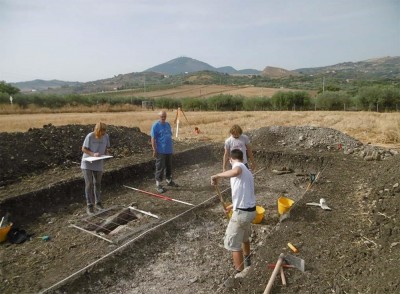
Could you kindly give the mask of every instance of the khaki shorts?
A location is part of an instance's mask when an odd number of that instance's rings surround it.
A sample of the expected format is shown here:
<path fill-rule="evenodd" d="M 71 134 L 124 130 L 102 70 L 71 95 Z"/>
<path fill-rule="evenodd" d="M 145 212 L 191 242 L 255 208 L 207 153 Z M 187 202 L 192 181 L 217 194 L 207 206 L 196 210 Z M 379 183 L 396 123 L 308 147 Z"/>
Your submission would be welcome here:
<path fill-rule="evenodd" d="M 249 212 L 247 211 L 235 210 L 233 213 L 225 233 L 224 243 L 224 247 L 228 250 L 233 251 L 242 251 L 242 243 L 248 241 L 251 233 L 251 223 L 254 219 L 256 215 L 256 211 Z"/>

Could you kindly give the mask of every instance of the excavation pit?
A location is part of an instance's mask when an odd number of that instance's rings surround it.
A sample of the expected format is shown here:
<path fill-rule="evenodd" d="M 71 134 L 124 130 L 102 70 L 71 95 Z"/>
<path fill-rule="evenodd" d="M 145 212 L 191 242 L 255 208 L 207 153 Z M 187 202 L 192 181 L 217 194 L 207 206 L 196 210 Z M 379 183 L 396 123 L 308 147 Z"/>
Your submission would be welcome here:
<path fill-rule="evenodd" d="M 181 187 L 170 187 L 164 195 L 194 204 L 194 207 L 161 199 L 126 189 L 126 185 L 155 193 L 154 176 L 154 163 L 150 153 L 125 160 L 114 159 L 108 163 L 103 184 L 104 207 L 112 211 L 101 218 L 114 217 L 135 202 L 140 209 L 158 215 L 159 219 L 139 215 L 125 224 L 121 221 L 111 232 L 98 232 L 113 243 L 68 226 L 73 223 L 83 227 L 95 219 L 86 217 L 82 175 L 77 167 L 71 168 L 69 177 L 42 176 L 20 182 L 19 187 L 6 187 L 0 191 L 3 196 L 0 211 L 11 211 L 20 227 L 37 236 L 47 235 L 51 237 L 47 243 L 37 237 L 20 245 L 3 244 L 2 249 L 7 259 L 2 260 L 1 292 L 94 293 L 231 293 L 232 289 L 225 288 L 224 283 L 232 275 L 231 256 L 223 247 L 223 237 L 227 222 L 214 188 L 210 186 L 210 176 L 221 171 L 222 146 L 208 144 L 178 149 L 174 156 L 174 179 Z M 257 204 L 266 209 L 266 220 L 254 226 L 251 238 L 253 272 L 246 281 L 233 284 L 237 293 L 262 293 L 270 273 L 264 264 L 274 263 L 281 252 L 290 253 L 286 245 L 289 241 L 299 249 L 299 253 L 306 261 L 308 270 L 306 274 L 288 271 L 289 293 L 300 293 L 304 288 L 319 294 L 329 291 L 328 283 L 320 284 L 320 280 L 331 281 L 332 274 L 337 276 L 339 268 L 347 279 L 335 288 L 350 292 L 363 283 L 366 276 L 375 283 L 373 292 L 396 291 L 397 283 L 383 279 L 384 286 L 373 272 L 362 271 L 357 276 L 353 272 L 373 265 L 376 269 L 385 263 L 385 269 L 397 268 L 390 260 L 384 260 L 373 250 L 391 250 L 394 260 L 398 260 L 395 249 L 396 225 L 392 217 L 395 213 L 397 191 L 390 179 L 398 172 L 399 163 L 395 159 L 378 162 L 366 162 L 356 153 L 349 155 L 320 145 L 313 149 L 294 145 L 272 142 L 273 136 L 263 136 L 260 130 L 252 141 L 259 172 L 255 176 Z M 280 224 L 276 205 L 278 197 L 284 195 L 296 201 L 288 220 Z M 315 202 L 325 197 L 333 211 L 328 212 L 312 207 L 306 207 L 305 202 Z M 222 181 L 220 186 L 224 199 L 230 198 L 229 181 Z M 320 174 L 319 178 L 305 194 L 312 174 Z M 359 206 L 350 208 L 345 204 L 355 199 Z M 381 224 L 379 229 L 371 225 L 370 220 Z M 352 223 L 352 232 L 346 229 L 346 223 Z M 381 193 L 376 187 L 389 187 Z M 29 183 L 38 184 L 29 191 Z M 298 137 L 299 129 L 292 131 Z M 95 225 L 102 226 L 103 220 Z M 334 242 L 335 246 L 326 247 Z"/>
<path fill-rule="evenodd" d="M 107 279 L 119 280 L 118 276 L 128 276 L 135 281 L 132 272 L 141 273 L 141 262 L 154 264 L 156 272 L 164 269 L 166 258 L 170 253 L 180 266 L 175 270 L 186 268 L 185 274 L 176 272 L 176 276 L 183 281 L 194 278 L 196 269 L 208 267 L 209 262 L 223 258 L 216 270 L 223 271 L 230 263 L 229 257 L 221 242 L 227 220 L 218 202 L 214 188 L 209 185 L 209 176 L 220 171 L 222 154 L 219 146 L 210 145 L 197 150 L 184 151 L 176 156 L 178 165 L 175 170 L 175 179 L 181 187 L 168 189 L 163 195 L 194 204 L 194 207 L 154 197 L 123 187 L 125 185 L 156 193 L 151 170 L 153 162 L 142 162 L 139 166 L 123 167 L 124 173 L 118 169 L 105 175 L 105 182 L 111 182 L 110 179 L 125 178 L 124 182 L 120 181 L 110 186 L 105 185 L 103 193 L 105 210 L 97 213 L 93 216 L 86 216 L 83 197 L 80 206 L 74 202 L 68 204 L 69 210 L 58 217 L 60 221 L 71 214 L 78 215 L 69 223 L 78 227 L 69 227 L 62 229 L 62 236 L 52 238 L 52 242 L 69 242 L 84 252 L 86 247 L 91 246 L 91 255 L 71 257 L 76 260 L 68 263 L 74 265 L 67 275 L 56 274 L 50 267 L 46 271 L 46 278 L 42 278 L 38 290 L 45 290 L 78 270 L 92 265 L 83 272 L 90 271 L 91 280 L 101 281 Z M 255 150 L 259 170 L 255 176 L 257 204 L 266 209 L 265 220 L 260 224 L 254 226 L 253 244 L 261 239 L 262 235 L 271 231 L 278 221 L 276 210 L 276 199 L 283 194 L 293 197 L 300 197 L 304 188 L 308 182 L 307 174 L 319 169 L 324 162 L 324 158 L 320 156 L 314 158 L 308 155 Z M 84 285 L 87 275 L 78 274 L 71 279 L 49 290 L 48 292 L 59 291 L 70 293 L 83 290 L 91 292 L 88 287 L 100 293 L 107 293 L 108 286 L 96 287 L 92 284 Z M 220 182 L 222 194 L 225 200 L 230 200 L 229 180 Z M 46 223 L 52 216 L 36 219 L 32 225 L 37 230 L 47 227 Z M 159 220 L 129 209 L 133 201 L 140 209 L 159 216 Z M 283 165 L 295 172 L 279 175 L 273 173 L 272 169 L 281 169 Z M 128 176 L 139 168 L 150 171 L 139 175 L 140 179 Z M 195 260 L 186 262 L 184 254 L 195 254 Z M 57 197 L 61 199 L 68 198 L 68 194 L 61 195 L 60 190 L 56 185 Z M 200 152 L 207 154 L 198 160 L 199 156 L 192 156 L 188 159 L 188 153 L 196 154 Z M 173 289 L 180 292 L 185 283 L 176 283 Z M 200 254 L 209 254 L 213 251 L 211 259 L 196 257 Z M 95 256 L 108 256 L 98 262 Z M 150 285 L 145 283 L 142 292 Z M 69 187 L 64 187 L 63 191 L 70 191 Z M 50 190 L 42 193 L 54 194 Z M 41 192 L 37 192 L 35 197 L 39 197 Z M 50 211 L 55 208 L 43 208 Z M 96 243 L 96 248 L 89 245 Z"/>
<path fill-rule="evenodd" d="M 92 215 L 84 217 L 78 220 L 72 220 L 70 226 L 80 230 L 84 234 L 89 234 L 111 243 L 118 244 L 128 239 L 133 235 L 135 235 L 149 228 L 153 224 L 157 222 L 154 218 L 159 219 L 156 215 L 138 209 L 137 206 L 132 205 L 128 207 L 126 207 L 119 205 L 117 205 L 97 212 Z"/>

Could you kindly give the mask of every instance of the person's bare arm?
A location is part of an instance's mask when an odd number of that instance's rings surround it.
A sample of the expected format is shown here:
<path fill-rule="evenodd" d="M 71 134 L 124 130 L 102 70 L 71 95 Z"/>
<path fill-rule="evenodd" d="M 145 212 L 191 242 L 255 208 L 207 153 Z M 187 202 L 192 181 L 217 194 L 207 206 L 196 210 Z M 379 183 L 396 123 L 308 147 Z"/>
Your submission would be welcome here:
<path fill-rule="evenodd" d="M 226 167 L 229 160 L 229 156 L 230 154 L 228 149 L 226 148 L 224 149 L 223 162 L 223 169 L 222 167 L 223 172 L 226 171 Z"/>
<path fill-rule="evenodd" d="M 238 176 L 242 173 L 242 169 L 240 167 L 236 167 L 234 168 L 221 173 L 216 174 L 212 176 L 211 177 L 211 184 L 213 185 L 217 185 L 218 183 L 218 179 L 221 178 L 229 178 Z"/>
<path fill-rule="evenodd" d="M 156 158 L 157 151 L 155 150 L 157 150 L 156 147 L 156 141 L 154 137 L 151 138 L 151 142 L 153 153 L 153 157 Z"/>
<path fill-rule="evenodd" d="M 81 152 L 88 154 L 90 156 L 97 157 L 101 155 L 98 153 L 93 152 L 89 149 L 83 146 L 82 146 L 81 150 L 83 151 Z"/>
<path fill-rule="evenodd" d="M 256 170 L 256 164 L 254 158 L 254 157 L 251 146 L 252 145 L 248 144 L 246 146 L 248 158 L 250 159 L 250 167 L 253 171 Z"/>
<path fill-rule="evenodd" d="M 228 214 L 229 214 L 229 213 L 232 209 L 233 208 L 233 204 L 231 204 L 225 207 L 225 213 Z"/>

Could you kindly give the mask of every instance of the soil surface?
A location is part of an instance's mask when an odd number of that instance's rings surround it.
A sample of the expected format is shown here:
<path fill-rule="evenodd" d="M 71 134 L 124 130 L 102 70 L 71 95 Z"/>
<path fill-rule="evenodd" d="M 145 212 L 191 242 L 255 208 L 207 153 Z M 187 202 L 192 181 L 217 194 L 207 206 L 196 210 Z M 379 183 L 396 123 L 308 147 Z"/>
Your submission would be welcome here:
<path fill-rule="evenodd" d="M 276 263 L 280 253 L 304 259 L 306 272 L 293 268 L 284 269 L 288 286 L 282 286 L 279 274 L 274 283 L 271 293 L 400 293 L 400 237 L 399 207 L 400 197 L 400 157 L 397 150 L 385 149 L 363 144 L 348 136 L 332 129 L 309 127 L 265 127 L 249 133 L 258 167 L 255 173 L 257 204 L 266 210 L 263 222 L 254 225 L 251 240 L 252 264 L 245 279 L 235 279 L 230 253 L 223 248 L 223 236 L 228 221 L 223 212 L 214 188 L 209 185 L 211 175 L 220 171 L 222 163 L 222 143 L 206 143 L 195 140 L 175 141 L 174 178 L 180 187 L 167 187 L 164 197 L 185 202 L 168 201 L 133 189 L 154 192 L 154 167 L 148 135 L 141 133 L 138 128 L 107 126 L 112 147 L 110 151 L 114 158 L 107 160 L 103 183 L 103 202 L 105 209 L 90 217 L 86 215 L 80 166 L 81 153 L 80 148 L 84 138 L 92 127 L 79 125 L 57 127 L 47 125 L 40 129 L 32 129 L 25 133 L 0 133 L 0 182 L 0 217 L 9 212 L 9 222 L 33 235 L 22 244 L 1 243 L 0 293 L 263 293 L 273 270 L 266 265 Z M 289 214 L 281 222 L 277 209 L 277 201 L 281 195 L 296 201 Z M 306 203 L 319 202 L 323 197 L 332 210 L 324 210 Z M 224 198 L 228 201 L 230 196 L 229 181 L 221 183 Z M 298 248 L 295 254 L 287 245 L 288 241 Z M 136 210 L 153 213 L 157 218 Z M 317 177 L 311 184 L 311 174 Z"/>

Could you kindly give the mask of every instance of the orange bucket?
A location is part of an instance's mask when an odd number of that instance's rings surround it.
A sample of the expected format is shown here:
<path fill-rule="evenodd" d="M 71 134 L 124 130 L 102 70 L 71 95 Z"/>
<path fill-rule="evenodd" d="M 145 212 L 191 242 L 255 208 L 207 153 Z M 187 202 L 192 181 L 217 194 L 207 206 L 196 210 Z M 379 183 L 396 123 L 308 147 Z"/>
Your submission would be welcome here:
<path fill-rule="evenodd" d="M 10 230 L 12 226 L 12 223 L 8 224 L 7 226 L 3 227 L 0 228 L 0 243 L 1 243 L 7 240 L 7 235 Z"/>

